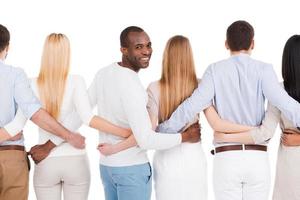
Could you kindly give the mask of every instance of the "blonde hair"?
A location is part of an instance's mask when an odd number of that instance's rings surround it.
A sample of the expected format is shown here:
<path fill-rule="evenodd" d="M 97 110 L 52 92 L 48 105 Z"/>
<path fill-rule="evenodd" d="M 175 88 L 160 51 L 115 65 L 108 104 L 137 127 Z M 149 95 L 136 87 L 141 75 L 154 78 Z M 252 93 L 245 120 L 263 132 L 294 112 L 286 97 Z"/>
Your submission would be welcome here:
<path fill-rule="evenodd" d="M 169 39 L 166 45 L 163 56 L 162 69 L 162 75 L 159 83 L 160 87 L 159 122 L 167 120 L 171 115 L 174 110 L 188 97 L 192 94 L 193 90 L 197 87 L 198 83 L 195 71 L 192 49 L 189 41 L 186 37 L 177 35 Z"/>
<path fill-rule="evenodd" d="M 42 103 L 45 109 L 56 119 L 57 119 L 60 113 L 60 109 L 63 99 L 65 87 L 70 65 L 70 43 L 68 38 L 64 34 L 60 34 L 52 33 L 46 39 L 44 45 L 39 75 L 37 79 L 37 83 L 40 97 Z"/>

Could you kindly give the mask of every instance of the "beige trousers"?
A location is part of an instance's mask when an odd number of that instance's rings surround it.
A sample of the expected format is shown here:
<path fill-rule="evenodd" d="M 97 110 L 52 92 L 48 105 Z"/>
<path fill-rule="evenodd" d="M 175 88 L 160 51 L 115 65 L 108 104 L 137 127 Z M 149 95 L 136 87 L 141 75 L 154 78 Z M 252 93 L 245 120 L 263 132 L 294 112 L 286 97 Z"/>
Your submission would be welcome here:
<path fill-rule="evenodd" d="M 33 182 L 37 200 L 60 200 L 63 192 L 64 200 L 88 200 L 88 195 L 90 183 L 90 174 L 89 163 L 88 159 L 86 155 L 79 155 L 77 156 L 63 156 L 51 157 L 47 158 L 37 165 L 35 165 L 34 175 Z"/>
<path fill-rule="evenodd" d="M 17 150 L 5 150 L 0 152 L 0 200 L 28 200 L 28 193 L 29 175 L 27 163 L 26 152 Z"/>

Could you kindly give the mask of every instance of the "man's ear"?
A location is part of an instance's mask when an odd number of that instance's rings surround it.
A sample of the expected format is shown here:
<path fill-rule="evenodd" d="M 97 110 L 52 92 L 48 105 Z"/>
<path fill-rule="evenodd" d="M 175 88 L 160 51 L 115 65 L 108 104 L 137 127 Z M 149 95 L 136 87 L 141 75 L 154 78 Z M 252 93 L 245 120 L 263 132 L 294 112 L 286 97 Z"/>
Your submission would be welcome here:
<path fill-rule="evenodd" d="M 230 50 L 227 40 L 225 40 L 225 48 L 228 50 Z"/>
<path fill-rule="evenodd" d="M 128 48 L 124 47 L 121 47 L 120 50 L 123 55 L 127 55 L 128 53 Z"/>
<path fill-rule="evenodd" d="M 253 50 L 255 46 L 255 43 L 253 39 L 251 43 L 250 49 Z"/>

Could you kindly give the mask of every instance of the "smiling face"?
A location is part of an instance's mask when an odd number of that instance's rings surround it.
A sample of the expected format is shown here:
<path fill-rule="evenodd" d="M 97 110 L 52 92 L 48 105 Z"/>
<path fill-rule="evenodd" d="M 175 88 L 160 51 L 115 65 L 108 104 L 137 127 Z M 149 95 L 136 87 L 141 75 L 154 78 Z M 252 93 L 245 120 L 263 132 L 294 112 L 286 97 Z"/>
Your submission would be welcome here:
<path fill-rule="evenodd" d="M 130 68 L 137 72 L 141 69 L 146 68 L 148 67 L 152 52 L 151 42 L 149 36 L 144 32 L 130 32 L 128 35 L 128 47 L 122 47 L 121 50 L 123 54 L 122 65 L 126 67 Z"/>

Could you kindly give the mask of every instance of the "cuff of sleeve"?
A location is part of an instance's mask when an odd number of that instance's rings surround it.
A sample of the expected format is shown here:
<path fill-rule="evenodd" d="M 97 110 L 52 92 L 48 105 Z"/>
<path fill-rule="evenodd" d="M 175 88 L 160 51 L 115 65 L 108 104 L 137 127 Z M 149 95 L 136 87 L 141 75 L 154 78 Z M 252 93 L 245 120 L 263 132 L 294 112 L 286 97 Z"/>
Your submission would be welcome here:
<path fill-rule="evenodd" d="M 254 144 L 259 144 L 261 142 L 261 138 L 259 133 L 254 129 L 255 130 L 250 131 L 251 136 L 254 142 Z"/>
<path fill-rule="evenodd" d="M 27 111 L 29 112 L 25 112 L 22 110 L 27 119 L 31 119 L 32 116 L 40 109 L 41 109 L 41 105 L 39 104 L 35 104 L 37 105 L 32 106 L 30 110 Z"/>
<path fill-rule="evenodd" d="M 53 143 L 57 146 L 64 142 L 64 140 L 63 139 L 59 137 L 54 137 L 56 138 L 52 138 L 50 139 L 52 143 Z"/>
<path fill-rule="evenodd" d="M 168 134 L 172 133 L 176 134 L 178 132 L 170 130 L 170 128 L 166 128 L 164 124 L 164 122 L 162 123 L 157 126 L 155 131 L 163 134 Z"/>
<path fill-rule="evenodd" d="M 83 121 L 85 125 L 89 126 L 92 119 L 95 115 L 91 113 L 91 114 L 86 117 L 87 118 L 83 120 L 85 121 Z"/>
<path fill-rule="evenodd" d="M 18 130 L 18 128 L 16 126 L 8 124 L 9 125 L 7 125 L 3 127 L 10 136 L 12 137 L 18 134 L 21 130 Z"/>

